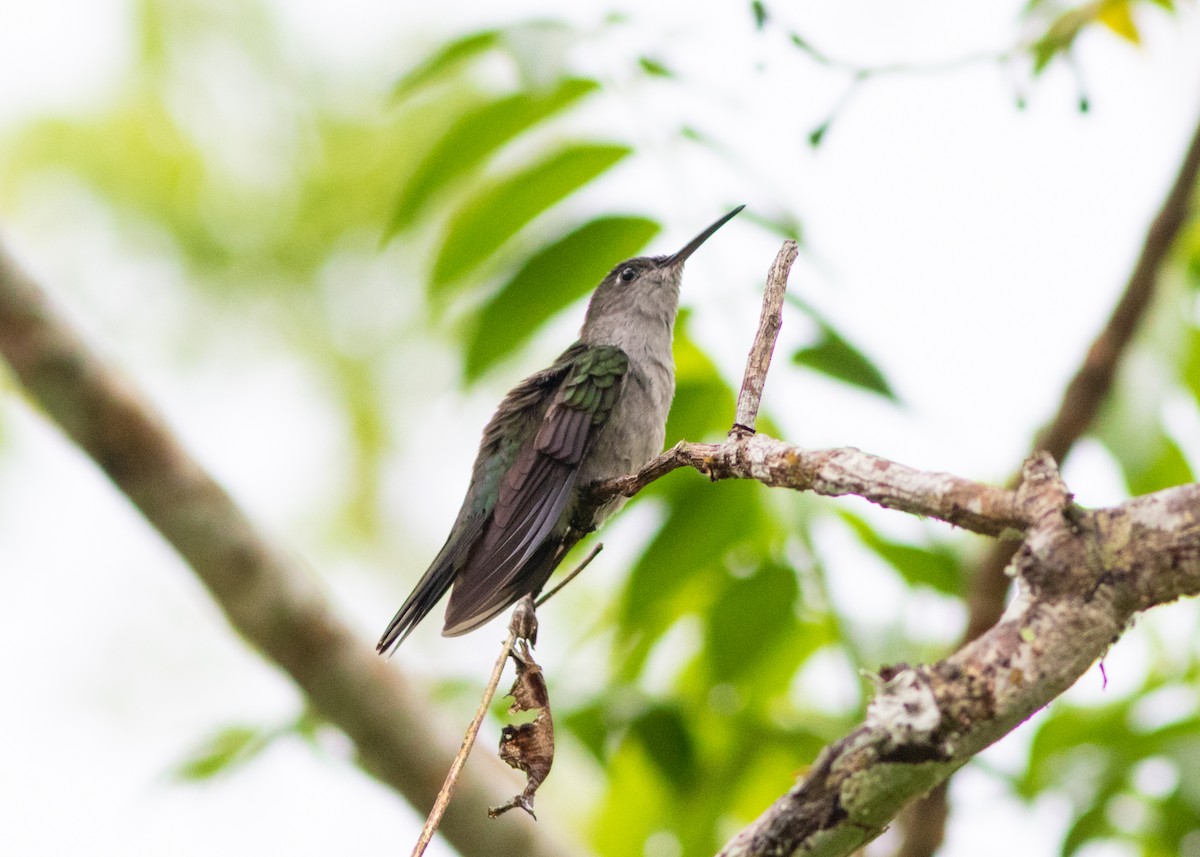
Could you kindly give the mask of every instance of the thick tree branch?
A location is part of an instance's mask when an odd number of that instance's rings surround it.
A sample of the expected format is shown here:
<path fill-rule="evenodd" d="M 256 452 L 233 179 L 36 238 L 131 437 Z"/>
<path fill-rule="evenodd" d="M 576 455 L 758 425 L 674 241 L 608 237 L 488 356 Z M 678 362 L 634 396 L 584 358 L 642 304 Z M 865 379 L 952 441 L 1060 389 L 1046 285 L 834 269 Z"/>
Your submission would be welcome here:
<path fill-rule="evenodd" d="M 229 496 L 176 441 L 163 421 L 122 376 L 104 363 L 69 326 L 39 288 L 0 247 L 0 350 L 32 397 L 100 467 L 190 565 L 224 611 L 234 629 L 293 677 L 315 709 L 354 740 L 362 767 L 403 794 L 415 807 L 430 807 L 460 741 L 442 729 L 434 709 L 400 674 L 350 631 L 306 574 L 282 549 L 263 537 Z M 441 829 L 460 852 L 518 857 L 567 853 L 543 825 L 489 822 L 486 809 L 496 796 L 511 791 L 516 780 L 497 758 L 487 755 L 465 770 Z"/>
<path fill-rule="evenodd" d="M 1159 272 L 1166 261 L 1178 235 L 1191 215 L 1193 198 L 1200 169 L 1200 124 L 1194 133 L 1175 180 L 1149 229 L 1139 256 L 1122 295 L 1104 328 L 1090 347 L 1082 364 L 1069 384 L 1054 418 L 1035 440 L 1035 448 L 1047 451 L 1058 461 L 1063 461 L 1073 444 L 1087 431 L 1110 390 L 1121 358 L 1132 339 L 1153 297 Z"/>
<path fill-rule="evenodd" d="M 1065 391 L 1056 415 L 1034 440 L 1033 451 L 1044 450 L 1061 463 L 1074 444 L 1092 424 L 1111 387 L 1120 362 L 1152 299 L 1157 278 L 1181 229 L 1191 215 L 1193 197 L 1200 171 L 1200 127 L 1198 123 L 1175 179 L 1159 211 L 1150 226 L 1140 254 L 1122 295 L 1103 330 L 1099 333 Z M 1011 549 L 997 544 L 977 570 L 969 603 L 969 624 L 965 638 L 973 639 L 997 621 L 1002 610 L 1008 581 L 1003 572 L 1011 556 Z"/>
<path fill-rule="evenodd" d="M 1077 440 L 1088 430 L 1111 388 L 1118 366 L 1151 302 L 1159 276 L 1178 235 L 1192 213 L 1192 201 L 1200 172 L 1200 127 L 1198 123 L 1173 183 L 1149 228 L 1140 253 L 1122 295 L 1105 326 L 1087 352 L 1082 363 L 1065 390 L 1056 415 L 1035 438 L 1033 450 L 1044 450 L 1062 463 Z M 968 620 L 963 642 L 976 639 L 1000 619 L 1010 582 L 1004 571 L 1015 551 L 1011 544 L 999 542 L 992 546 L 977 566 L 967 600 Z M 896 857 L 931 857 L 940 844 L 947 813 L 945 788 L 939 788 L 910 808 L 904 820 L 905 838 Z"/>
<path fill-rule="evenodd" d="M 1029 528 L 1011 567 L 1022 592 L 998 624 L 954 654 L 934 664 L 912 667 L 902 664 L 884 669 L 863 725 L 823 751 L 805 777 L 722 850 L 723 857 L 849 854 L 882 833 L 903 803 L 932 789 L 978 753 L 1067 689 L 1107 650 L 1137 612 L 1181 596 L 1200 593 L 1200 485 L 1187 485 L 1139 498 L 1112 509 L 1085 511 L 1073 506 L 1051 458 L 1043 453 L 1027 462 L 1017 504 Z"/>

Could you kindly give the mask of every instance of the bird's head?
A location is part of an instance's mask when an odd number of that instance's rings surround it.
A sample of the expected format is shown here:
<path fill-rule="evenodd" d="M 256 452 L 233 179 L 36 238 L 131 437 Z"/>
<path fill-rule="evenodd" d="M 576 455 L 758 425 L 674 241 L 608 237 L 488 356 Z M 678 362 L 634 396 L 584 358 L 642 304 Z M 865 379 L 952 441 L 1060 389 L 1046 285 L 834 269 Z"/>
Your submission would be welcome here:
<path fill-rule="evenodd" d="M 602 281 L 594 293 L 587 310 L 581 336 L 587 342 L 609 341 L 620 342 L 622 329 L 628 325 L 667 324 L 668 331 L 673 324 L 678 306 L 679 291 L 684 263 L 698 248 L 722 226 L 741 211 L 744 206 L 739 206 L 714 222 L 674 254 L 663 256 L 645 256 L 628 259 L 617 264 Z"/>

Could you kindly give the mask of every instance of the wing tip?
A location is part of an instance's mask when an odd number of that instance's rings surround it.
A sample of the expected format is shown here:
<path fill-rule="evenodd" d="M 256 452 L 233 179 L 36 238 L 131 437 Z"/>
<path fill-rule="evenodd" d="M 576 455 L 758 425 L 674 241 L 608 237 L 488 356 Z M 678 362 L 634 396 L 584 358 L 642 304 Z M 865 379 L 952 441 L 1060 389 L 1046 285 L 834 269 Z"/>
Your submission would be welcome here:
<path fill-rule="evenodd" d="M 376 646 L 376 652 L 387 658 L 392 657 L 396 650 L 443 597 L 452 584 L 454 577 L 454 570 L 445 563 L 435 563 L 417 585 L 389 623 Z"/>
<path fill-rule="evenodd" d="M 375 646 L 376 653 L 381 655 L 386 659 L 390 659 L 397 649 L 415 628 L 417 621 L 410 617 L 405 620 L 400 619 L 402 614 L 398 613 L 393 619 Z"/>

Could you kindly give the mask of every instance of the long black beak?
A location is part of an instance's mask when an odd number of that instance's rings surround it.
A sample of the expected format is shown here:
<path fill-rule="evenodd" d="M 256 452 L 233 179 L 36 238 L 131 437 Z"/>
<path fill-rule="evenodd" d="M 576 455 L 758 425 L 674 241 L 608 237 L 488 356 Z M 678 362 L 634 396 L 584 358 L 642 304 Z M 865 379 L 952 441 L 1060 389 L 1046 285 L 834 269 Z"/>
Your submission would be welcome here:
<path fill-rule="evenodd" d="M 684 247 L 673 255 L 667 257 L 660 263 L 661 267 L 672 267 L 682 265 L 685 260 L 722 226 L 740 212 L 746 206 L 740 205 L 720 218 L 695 237 Z"/>

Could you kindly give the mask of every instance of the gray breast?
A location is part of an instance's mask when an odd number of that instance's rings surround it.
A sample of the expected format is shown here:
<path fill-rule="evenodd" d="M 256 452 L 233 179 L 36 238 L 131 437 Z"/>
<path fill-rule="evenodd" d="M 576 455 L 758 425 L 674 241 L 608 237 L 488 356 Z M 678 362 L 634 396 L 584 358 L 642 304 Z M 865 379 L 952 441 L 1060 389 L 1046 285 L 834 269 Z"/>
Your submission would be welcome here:
<path fill-rule="evenodd" d="M 632 366 L 624 382 L 619 400 L 581 469 L 580 484 L 627 474 L 638 470 L 662 451 L 665 435 L 666 421 L 674 391 L 674 367 L 656 362 L 648 367 Z"/>

